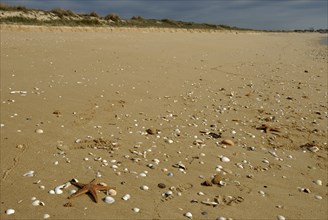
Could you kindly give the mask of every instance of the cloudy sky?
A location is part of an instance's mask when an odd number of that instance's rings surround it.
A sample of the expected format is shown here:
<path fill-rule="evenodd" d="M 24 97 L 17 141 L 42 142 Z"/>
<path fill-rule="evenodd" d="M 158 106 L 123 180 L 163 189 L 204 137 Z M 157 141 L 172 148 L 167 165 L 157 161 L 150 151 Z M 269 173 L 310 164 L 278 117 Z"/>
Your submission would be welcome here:
<path fill-rule="evenodd" d="M 13 5 L 20 5 L 33 8 L 43 9 L 64 8 L 80 13 L 88 13 L 94 11 L 103 16 L 112 13 L 117 13 L 123 18 L 129 18 L 136 15 L 146 18 L 152 18 L 159 19 L 168 18 L 178 20 L 217 24 L 222 24 L 244 28 L 267 29 L 275 30 L 286 29 L 328 28 L 327 20 L 328 0 L 1 0 L 1 2 Z"/>

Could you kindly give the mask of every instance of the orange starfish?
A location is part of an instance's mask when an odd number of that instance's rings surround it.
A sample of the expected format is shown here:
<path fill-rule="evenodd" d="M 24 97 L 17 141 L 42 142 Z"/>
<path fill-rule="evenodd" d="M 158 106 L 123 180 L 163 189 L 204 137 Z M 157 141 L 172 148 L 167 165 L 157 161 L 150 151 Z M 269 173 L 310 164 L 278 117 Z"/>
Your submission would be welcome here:
<path fill-rule="evenodd" d="M 86 184 L 84 184 L 74 181 L 75 180 L 70 181 L 72 185 L 74 185 L 80 188 L 77 192 L 69 196 L 68 199 L 74 198 L 79 196 L 83 194 L 90 193 L 92 196 L 94 200 L 94 201 L 98 203 L 98 200 L 97 191 L 106 191 L 110 189 L 115 189 L 115 187 L 111 187 L 97 183 L 96 185 L 96 179 L 93 179 L 90 183 Z"/>

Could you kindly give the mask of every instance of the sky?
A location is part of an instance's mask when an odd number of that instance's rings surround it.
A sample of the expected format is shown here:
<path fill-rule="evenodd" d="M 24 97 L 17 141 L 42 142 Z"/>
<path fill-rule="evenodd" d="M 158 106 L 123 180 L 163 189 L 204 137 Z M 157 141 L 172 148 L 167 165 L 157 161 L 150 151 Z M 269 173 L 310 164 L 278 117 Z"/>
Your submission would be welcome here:
<path fill-rule="evenodd" d="M 176 20 L 215 24 L 221 24 L 243 28 L 249 28 L 265 30 L 278 30 L 307 29 L 311 28 L 318 29 L 328 29 L 328 0 L 0 0 L 3 3 L 14 5 L 27 6 L 25 7 L 47 10 L 58 8 L 68 9 L 78 13 L 89 13 L 94 11 L 100 15 L 104 16 L 110 13 L 117 13 L 121 18 L 128 19 L 134 16 L 141 16 L 145 18 L 162 19 L 166 18 Z"/>

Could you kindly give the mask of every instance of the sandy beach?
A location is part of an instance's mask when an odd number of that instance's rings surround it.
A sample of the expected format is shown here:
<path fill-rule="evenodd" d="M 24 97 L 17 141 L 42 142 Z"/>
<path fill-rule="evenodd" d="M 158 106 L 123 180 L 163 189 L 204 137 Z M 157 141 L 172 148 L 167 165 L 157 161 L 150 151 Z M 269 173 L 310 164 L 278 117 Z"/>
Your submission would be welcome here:
<path fill-rule="evenodd" d="M 322 34 L 314 33 L 275 33 L 231 31 L 204 32 L 172 29 L 35 27 L 29 26 L 1 25 L 1 196 L 0 219 L 235 219 L 327 219 L 328 214 L 327 107 L 327 45 L 320 45 Z M 71 199 L 67 197 L 79 188 L 68 183 L 74 178 L 83 183 L 88 183 L 96 177 L 97 182 L 116 188 L 116 193 L 98 192 L 99 202 L 95 202 L 88 193 Z M 106 196 L 112 203 L 103 202 Z"/>

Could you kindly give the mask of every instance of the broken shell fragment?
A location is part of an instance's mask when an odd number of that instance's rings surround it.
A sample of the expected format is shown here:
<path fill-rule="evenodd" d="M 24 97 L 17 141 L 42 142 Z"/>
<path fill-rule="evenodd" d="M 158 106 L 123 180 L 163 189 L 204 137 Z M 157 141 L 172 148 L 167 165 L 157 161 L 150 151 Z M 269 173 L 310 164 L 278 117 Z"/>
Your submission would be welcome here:
<path fill-rule="evenodd" d="M 35 172 L 36 171 L 28 171 L 27 173 L 23 174 L 23 176 L 28 177 L 33 177 Z"/>
<path fill-rule="evenodd" d="M 230 159 L 228 157 L 224 156 L 222 158 L 221 156 L 221 161 L 224 162 L 230 162 Z"/>
<path fill-rule="evenodd" d="M 41 134 L 45 132 L 41 129 L 37 129 L 34 131 L 38 134 Z"/>
<path fill-rule="evenodd" d="M 184 214 L 184 216 L 190 219 L 192 219 L 193 216 L 191 212 L 188 212 Z"/>
<path fill-rule="evenodd" d="M 126 194 L 121 198 L 126 201 L 130 199 L 132 197 L 128 194 Z"/>
<path fill-rule="evenodd" d="M 135 207 L 135 208 L 132 209 L 133 211 L 137 213 L 140 212 L 140 209 Z"/>
<path fill-rule="evenodd" d="M 109 189 L 107 192 L 107 193 L 109 196 L 113 196 L 117 195 L 117 191 L 113 189 Z"/>

